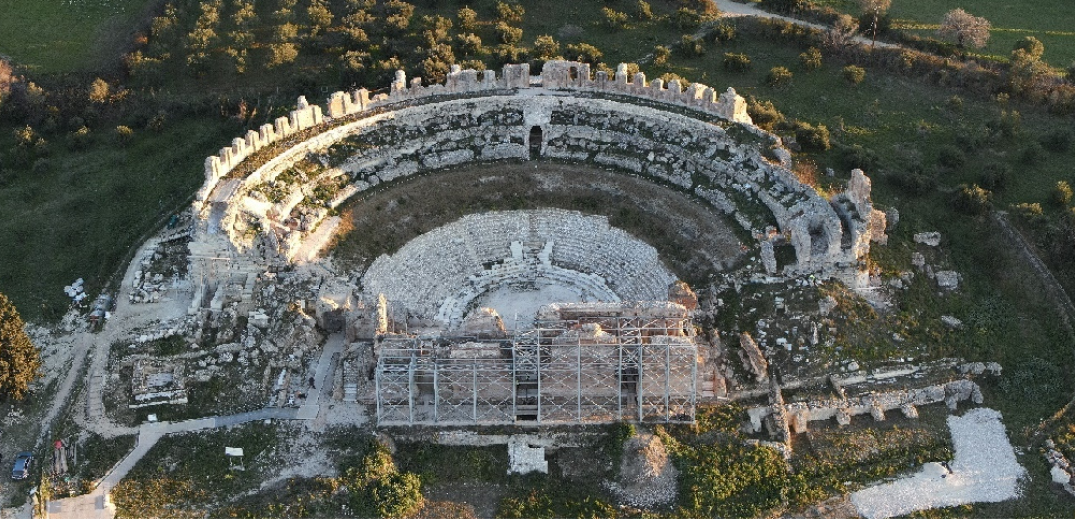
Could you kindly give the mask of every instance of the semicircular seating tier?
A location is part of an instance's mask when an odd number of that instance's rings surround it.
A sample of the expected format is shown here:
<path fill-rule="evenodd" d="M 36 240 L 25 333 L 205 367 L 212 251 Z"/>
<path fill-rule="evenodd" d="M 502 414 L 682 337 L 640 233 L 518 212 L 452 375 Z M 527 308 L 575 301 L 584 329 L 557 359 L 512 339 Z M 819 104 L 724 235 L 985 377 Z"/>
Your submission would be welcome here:
<path fill-rule="evenodd" d="M 620 229 L 610 226 L 606 217 L 587 215 L 575 211 L 544 209 L 540 210 L 490 212 L 470 215 L 416 237 L 392 255 L 383 255 L 374 261 L 363 277 L 363 290 L 371 295 L 382 294 L 396 306 L 415 316 L 432 319 L 452 327 L 457 326 L 474 300 L 491 289 L 507 284 L 531 283 L 538 280 L 572 288 L 585 296 L 585 301 L 647 301 L 666 300 L 669 286 L 677 279 L 662 263 L 653 247 Z"/>
<path fill-rule="evenodd" d="M 623 64 L 613 77 L 577 62 L 549 61 L 538 76 L 530 76 L 529 64 L 506 65 L 500 74 L 452 68 L 445 84 L 427 86 L 398 72 L 389 92 L 374 95 L 365 89 L 331 95 L 324 110 L 301 97 L 296 111 L 238 139 L 205 162 L 206 181 L 194 203 L 202 220 L 191 249 L 196 258 L 231 258 L 236 265 L 247 261 L 288 263 L 315 259 L 330 242 L 340 220 L 331 211 L 356 194 L 381 184 L 456 165 L 484 161 L 548 158 L 589 163 L 640 176 L 663 185 L 690 192 L 724 212 L 756 236 L 770 241 L 773 229 L 794 248 L 799 273 L 852 267 L 868 253 L 870 238 L 883 234 L 883 214 L 871 208 L 869 179 L 858 171 L 845 194 L 827 200 L 789 171 L 790 156 L 777 137 L 755 127 L 746 112 L 746 102 L 731 89 L 721 94 L 706 85 L 646 80 L 642 73 L 629 77 Z"/>

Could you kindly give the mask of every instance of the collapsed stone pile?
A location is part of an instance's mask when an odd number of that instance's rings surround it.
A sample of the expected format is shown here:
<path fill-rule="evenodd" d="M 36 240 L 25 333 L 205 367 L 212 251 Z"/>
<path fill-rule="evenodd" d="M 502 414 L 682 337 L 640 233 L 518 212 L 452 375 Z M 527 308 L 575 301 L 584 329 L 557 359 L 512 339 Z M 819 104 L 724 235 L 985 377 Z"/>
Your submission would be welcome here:
<path fill-rule="evenodd" d="M 650 508 L 670 503 L 675 499 L 677 491 L 677 480 L 678 472 L 673 465 L 665 446 L 659 437 L 651 434 L 639 434 L 625 441 L 622 459 L 620 463 L 620 480 L 607 484 L 621 503 L 640 508 Z"/>

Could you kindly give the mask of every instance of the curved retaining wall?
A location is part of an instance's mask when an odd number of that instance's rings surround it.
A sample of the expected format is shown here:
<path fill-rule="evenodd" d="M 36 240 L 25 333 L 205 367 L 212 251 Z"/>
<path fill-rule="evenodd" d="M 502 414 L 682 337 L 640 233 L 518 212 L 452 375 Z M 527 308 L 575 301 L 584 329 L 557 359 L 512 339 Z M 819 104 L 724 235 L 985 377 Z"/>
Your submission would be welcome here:
<path fill-rule="evenodd" d="M 530 77 L 528 65 L 507 65 L 500 76 L 454 67 L 445 84 L 423 87 L 417 78 L 408 85 L 401 70 L 389 93 L 372 96 L 365 90 L 331 95 L 325 112 L 301 98 L 297 111 L 242 138 L 206 161 L 206 180 L 196 204 L 211 234 L 218 229 L 239 252 L 255 248 L 269 258 L 278 254 L 288 261 L 309 256 L 309 237 L 330 210 L 357 193 L 382 183 L 422 172 L 471 162 L 543 157 L 592 162 L 635 173 L 696 193 L 761 237 L 767 225 L 775 224 L 795 248 L 800 270 L 811 271 L 852 264 L 868 251 L 868 226 L 854 220 L 871 214 L 868 179 L 864 195 L 846 201 L 844 212 L 801 183 L 786 168 L 788 154 L 779 145 L 779 139 L 754 127 L 745 112 L 745 102 L 730 89 L 722 95 L 705 85 L 691 84 L 683 91 L 675 80 L 666 87 L 660 80 L 647 83 L 642 73 L 628 79 L 625 65 L 611 78 L 600 72 L 592 78 L 585 63 L 548 61 L 541 76 Z M 325 129 L 294 143 L 240 180 L 227 176 L 245 158 L 269 144 L 321 126 Z M 763 155 L 771 146 L 784 165 Z"/>

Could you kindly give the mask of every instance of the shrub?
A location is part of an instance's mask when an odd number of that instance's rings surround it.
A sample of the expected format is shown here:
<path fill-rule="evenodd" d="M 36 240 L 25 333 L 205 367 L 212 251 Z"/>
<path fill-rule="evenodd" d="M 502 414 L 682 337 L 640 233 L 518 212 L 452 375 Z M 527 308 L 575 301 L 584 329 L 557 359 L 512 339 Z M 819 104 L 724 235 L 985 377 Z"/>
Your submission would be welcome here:
<path fill-rule="evenodd" d="M 683 91 L 690 83 L 690 81 L 683 77 L 677 74 L 673 73 L 663 73 L 659 78 L 667 89 L 670 82 L 674 80 L 678 82 L 679 86 L 679 91 Z"/>
<path fill-rule="evenodd" d="M 748 113 L 756 126 L 771 132 L 779 125 L 785 121 L 785 116 L 775 107 L 771 101 L 757 101 L 753 97 L 748 100 Z"/>
<path fill-rule="evenodd" d="M 629 17 L 626 13 L 616 11 L 605 6 L 602 10 L 605 20 L 606 25 L 611 29 L 616 30 L 626 28 Z"/>
<path fill-rule="evenodd" d="M 1037 203 L 1021 203 L 1019 204 L 1014 204 L 1012 207 L 1013 212 L 1021 217 L 1031 221 L 1036 221 L 1041 219 L 1044 213 L 1041 204 Z"/>
<path fill-rule="evenodd" d="M 541 35 L 536 38 L 532 47 L 533 54 L 540 59 L 552 59 L 560 54 L 560 45 L 551 35 Z M 479 40 L 479 47 L 480 45 L 480 38 Z M 477 38 L 476 34 L 474 37 Z"/>
<path fill-rule="evenodd" d="M 1021 114 L 1016 110 L 1008 111 L 1002 110 L 999 116 L 985 125 L 992 133 L 997 134 L 1005 138 L 1011 138 L 1016 136 L 1021 130 Z"/>
<path fill-rule="evenodd" d="M 849 170 L 858 168 L 866 171 L 870 171 L 876 168 L 880 162 L 880 158 L 872 149 L 866 148 L 859 144 L 855 144 L 850 146 L 844 146 L 840 147 L 840 158 L 845 169 Z"/>
<path fill-rule="evenodd" d="M 849 84 L 856 85 L 860 84 L 865 79 L 866 73 L 865 69 L 854 65 L 844 66 L 841 72 L 843 77 Z"/>
<path fill-rule="evenodd" d="M 50 170 L 52 165 L 50 159 L 44 157 L 40 157 L 34 161 L 32 167 L 32 171 L 36 173 L 42 173 L 46 172 Z"/>
<path fill-rule="evenodd" d="M 121 145 L 126 145 L 132 140 L 134 133 L 132 129 L 124 125 L 116 126 L 114 133 L 116 142 Z"/>
<path fill-rule="evenodd" d="M 1065 206 L 1071 202 L 1073 195 L 1073 191 L 1070 185 L 1066 180 L 1057 182 L 1052 191 L 1052 199 L 1054 203 L 1061 206 Z"/>
<path fill-rule="evenodd" d="M 958 95 L 952 95 L 948 100 L 947 104 L 950 109 L 955 112 L 962 112 L 964 104 L 963 98 Z"/>
<path fill-rule="evenodd" d="M 1075 135 L 1070 129 L 1064 128 L 1054 130 L 1042 136 L 1040 142 L 1044 148 L 1056 153 L 1060 153 L 1067 152 L 1071 147 L 1075 139 Z"/>
<path fill-rule="evenodd" d="M 964 184 L 959 187 L 954 196 L 954 204 L 957 209 L 962 212 L 973 215 L 982 215 L 990 209 L 992 197 L 992 193 L 989 191 L 976 185 L 968 186 Z"/>
<path fill-rule="evenodd" d="M 766 84 L 771 87 L 776 88 L 782 88 L 791 84 L 793 77 L 792 72 L 785 67 L 773 67 L 770 70 L 766 78 Z"/>
<path fill-rule="evenodd" d="M 514 23 L 522 22 L 525 11 L 523 5 L 504 3 L 506 2 L 497 2 L 496 7 L 498 21 L 499 20 L 503 22 Z"/>
<path fill-rule="evenodd" d="M 642 0 L 639 0 L 636 6 L 636 16 L 639 20 L 643 21 L 647 21 L 652 20 L 654 16 L 651 8 L 650 4 Z"/>
<path fill-rule="evenodd" d="M 704 56 L 705 52 L 705 48 L 701 39 L 688 35 L 682 35 L 681 39 L 677 47 L 677 49 L 681 55 L 687 58 L 692 58 Z"/>
<path fill-rule="evenodd" d="M 762 0 L 761 5 L 768 10 L 785 13 L 792 13 L 800 11 L 808 7 L 809 5 L 809 0 Z"/>
<path fill-rule="evenodd" d="M 71 133 L 68 138 L 68 144 L 71 149 L 78 150 L 86 148 L 89 144 L 91 140 L 91 133 L 89 127 L 82 126 L 82 127 L 72 132 Z"/>
<path fill-rule="evenodd" d="M 687 8 L 680 8 L 673 14 L 673 20 L 677 28 L 683 31 L 692 31 L 698 29 L 705 19 L 702 14 L 694 10 Z"/>
<path fill-rule="evenodd" d="M 716 43 L 725 43 L 733 41 L 736 36 L 736 29 L 734 25 L 725 22 L 716 25 L 710 29 L 707 35 L 709 39 Z"/>
<path fill-rule="evenodd" d="M 750 58 L 746 54 L 738 53 L 725 53 L 723 60 L 723 67 L 727 70 L 734 72 L 747 72 L 752 66 Z"/>
<path fill-rule="evenodd" d="M 1044 52 L 1044 44 L 1036 38 L 1032 36 L 1027 36 L 1016 42 L 1013 47 L 1013 51 L 1023 51 L 1028 56 L 1035 59 L 1040 58 Z"/>
<path fill-rule="evenodd" d="M 994 191 L 1001 191 L 1006 187 L 1010 176 L 1010 169 L 1006 164 L 993 162 L 984 167 L 980 176 L 979 183 L 984 188 Z"/>
<path fill-rule="evenodd" d="M 376 480 L 370 487 L 369 491 L 372 503 L 378 515 L 382 518 L 400 518 L 413 517 L 424 501 L 421 491 L 421 484 L 419 476 L 412 473 L 393 473 L 385 477 Z"/>
<path fill-rule="evenodd" d="M 946 167 L 955 169 L 963 166 L 966 162 L 966 157 L 962 151 L 958 147 L 951 145 L 946 145 L 940 149 L 938 157 L 938 163 Z"/>
<path fill-rule="evenodd" d="M 671 56 L 671 50 L 665 46 L 659 45 L 654 48 L 653 63 L 655 66 L 662 67 L 666 65 Z"/>
<path fill-rule="evenodd" d="M 503 43 L 509 45 L 515 45 L 521 41 L 523 34 L 523 29 L 510 26 L 507 22 L 502 21 L 497 23 L 495 29 L 498 39 Z"/>
<path fill-rule="evenodd" d="M 567 52 L 569 57 L 581 62 L 593 64 L 601 62 L 604 54 L 596 47 L 586 43 L 580 43 L 578 44 L 572 44 L 567 46 Z"/>
<path fill-rule="evenodd" d="M 1034 141 L 1029 143 L 1021 150 L 1019 158 L 1024 164 L 1031 165 L 1038 164 L 1044 158 L 1045 152 L 1041 145 L 1038 142 Z"/>
<path fill-rule="evenodd" d="M 795 134 L 796 140 L 804 151 L 825 151 L 831 148 L 830 137 L 830 133 L 826 126 L 819 124 L 815 126 L 805 122 L 797 122 L 795 125 Z"/>
<path fill-rule="evenodd" d="M 89 88 L 88 95 L 89 100 L 94 103 L 104 103 L 109 100 L 110 92 L 110 87 L 107 82 L 97 77 L 92 83 Z"/>
<path fill-rule="evenodd" d="M 891 174 L 886 177 L 894 184 L 908 193 L 914 195 L 922 195 L 933 190 L 936 186 L 936 181 L 933 176 L 927 174 L 921 164 L 914 164 L 904 170 Z"/>
<path fill-rule="evenodd" d="M 459 22 L 459 28 L 463 31 L 474 31 L 477 26 L 477 12 L 467 6 L 466 6 L 458 10 L 457 15 L 457 19 Z"/>
<path fill-rule="evenodd" d="M 799 55 L 799 60 L 802 67 L 805 71 L 811 71 L 819 69 L 823 63 L 823 59 L 821 51 L 815 47 L 811 47 Z"/>

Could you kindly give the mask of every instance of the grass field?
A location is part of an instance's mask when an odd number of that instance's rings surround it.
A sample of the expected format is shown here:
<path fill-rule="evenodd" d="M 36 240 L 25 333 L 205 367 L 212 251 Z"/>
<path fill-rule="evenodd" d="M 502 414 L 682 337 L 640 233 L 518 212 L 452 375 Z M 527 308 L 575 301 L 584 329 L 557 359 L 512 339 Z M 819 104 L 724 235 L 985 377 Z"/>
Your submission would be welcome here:
<path fill-rule="evenodd" d="M 53 320 L 63 315 L 69 302 L 61 289 L 81 276 L 87 281 L 87 291 L 94 295 L 100 290 L 139 237 L 156 226 L 159 220 L 183 205 L 204 179 L 200 166 L 206 156 L 227 139 L 226 135 L 210 121 L 194 118 L 174 122 L 160 134 L 139 129 L 133 141 L 125 147 L 114 144 L 106 129 L 98 130 L 97 143 L 85 151 L 69 151 L 60 143 L 53 143 L 46 170 L 7 170 L 0 177 L 0 260 L 0 288 L 13 299 L 26 318 Z M 5 150 L 10 148 L 11 129 L 0 128 L 0 142 Z"/>
<path fill-rule="evenodd" d="M 16 63 L 35 73 L 46 73 L 96 70 L 119 55 L 119 49 L 129 42 L 134 31 L 134 23 L 154 0 L 0 0 L 0 55 L 12 56 Z"/>
<path fill-rule="evenodd" d="M 985 48 L 979 51 L 984 54 L 1007 57 L 1016 42 L 1026 36 L 1032 36 L 1040 40 L 1046 46 L 1043 59 L 1055 67 L 1066 67 L 1075 60 L 1075 12 L 1070 5 L 1052 0 L 1023 0 L 1018 2 L 1007 0 L 980 0 L 973 2 L 958 0 L 894 0 L 889 13 L 899 27 L 924 37 L 933 37 L 945 13 L 953 9 L 961 8 L 976 16 L 983 17 L 990 21 L 993 27 L 990 40 Z M 856 15 L 860 12 L 854 0 L 814 0 L 818 5 L 827 6 Z"/>

